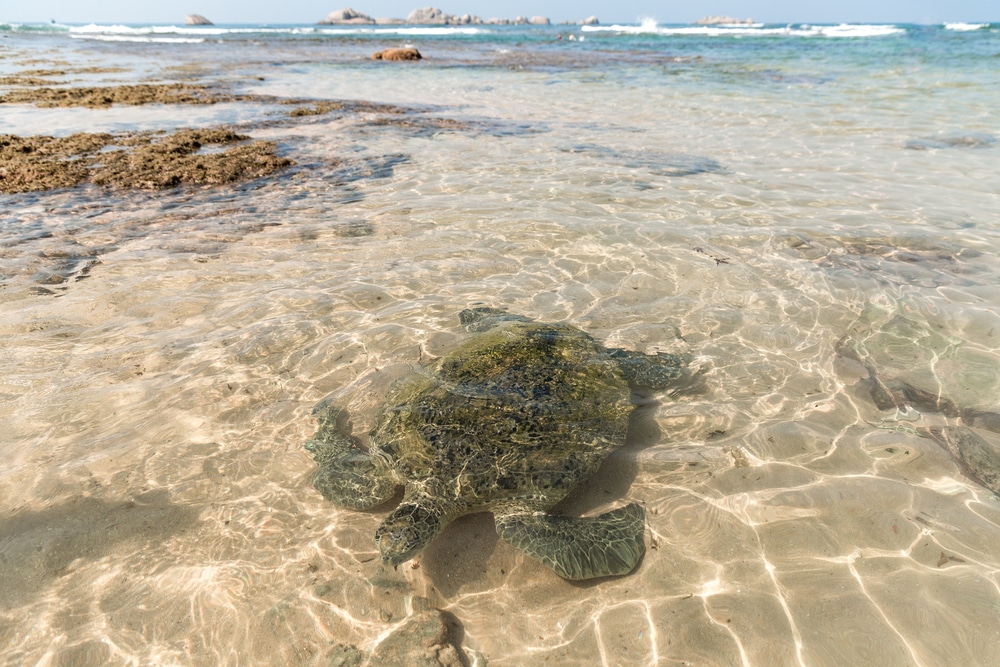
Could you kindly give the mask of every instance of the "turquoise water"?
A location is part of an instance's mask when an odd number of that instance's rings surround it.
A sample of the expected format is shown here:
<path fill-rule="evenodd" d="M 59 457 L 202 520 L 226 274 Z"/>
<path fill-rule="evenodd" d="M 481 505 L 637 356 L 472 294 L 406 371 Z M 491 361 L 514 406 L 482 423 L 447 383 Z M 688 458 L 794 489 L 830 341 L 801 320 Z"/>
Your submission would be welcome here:
<path fill-rule="evenodd" d="M 0 653 L 5 664 L 328 664 L 338 642 L 370 651 L 424 603 L 455 615 L 469 664 L 662 665 L 992 665 L 1000 661 L 1000 508 L 995 485 L 1000 439 L 987 415 L 1000 411 L 1000 126 L 1000 27 L 982 26 L 761 26 L 724 30 L 677 26 L 403 28 L 24 26 L 0 25 L 0 75 L 64 68 L 63 86 L 178 80 L 226 84 L 238 92 L 285 97 L 380 101 L 407 107 L 402 117 L 373 111 L 287 120 L 275 103 L 61 109 L 0 105 L 0 134 L 55 134 L 233 124 L 256 138 L 273 140 L 298 165 L 280 176 L 238 186 L 131 193 L 93 188 L 0 197 L 0 415 L 5 424 L 0 475 Z M 385 512 L 349 512 L 329 506 L 308 484 L 313 462 L 300 446 L 315 430 L 311 407 L 328 396 L 347 409 L 362 444 L 393 381 L 442 356 L 465 338 L 456 314 L 473 302 L 576 325 L 611 346 L 688 355 L 701 381 L 642 401 L 625 448 L 559 509 L 568 515 L 594 514 L 634 501 L 647 507 L 646 557 L 632 575 L 582 586 L 570 584 L 498 539 L 487 513 L 461 519 L 410 564 L 382 570 L 371 535 Z M 421 49 L 419 64 L 369 61 L 372 51 L 405 43 Z M 985 453 L 970 465 L 955 442 L 976 444 Z M 894 402 L 878 401 L 878 386 L 897 392 Z M 73 73 L 73 68 L 113 67 L 124 71 Z"/>

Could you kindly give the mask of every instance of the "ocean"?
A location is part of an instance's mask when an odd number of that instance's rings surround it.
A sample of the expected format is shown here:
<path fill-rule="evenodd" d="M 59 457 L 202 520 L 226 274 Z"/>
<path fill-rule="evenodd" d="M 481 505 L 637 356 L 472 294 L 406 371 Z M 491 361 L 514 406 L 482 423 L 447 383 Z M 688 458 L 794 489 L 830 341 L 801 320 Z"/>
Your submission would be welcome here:
<path fill-rule="evenodd" d="M 117 136 L 224 126 L 271 146 L 293 165 L 261 178 L 149 188 L 91 183 L 33 191 L 5 191 L 8 165 L 0 168 L 0 308 L 0 665 L 336 665 L 399 664 L 458 665 L 963 665 L 1000 665 L 1000 24 L 683 26 L 646 23 L 602 26 L 139 26 L 0 23 L 0 96 L 26 89 L 175 84 L 225 92 L 216 102 L 49 106 L 8 100 L 0 103 L 0 138 L 106 133 Z M 388 511 L 335 508 L 309 484 L 316 464 L 302 446 L 317 429 L 313 407 L 323 399 L 342 407 L 362 448 L 393 383 L 430 365 L 468 338 L 457 313 L 484 305 L 540 321 L 570 323 L 609 347 L 682 356 L 691 381 L 664 392 L 637 392 L 627 442 L 552 512 L 589 517 L 635 501 L 646 508 L 645 557 L 630 575 L 571 583 L 499 538 L 489 512 L 462 516 L 411 562 L 383 567 L 372 535 Z M 400 45 L 419 49 L 419 62 L 374 62 L 371 53 Z M 113 160 L 113 145 L 93 159 Z"/>

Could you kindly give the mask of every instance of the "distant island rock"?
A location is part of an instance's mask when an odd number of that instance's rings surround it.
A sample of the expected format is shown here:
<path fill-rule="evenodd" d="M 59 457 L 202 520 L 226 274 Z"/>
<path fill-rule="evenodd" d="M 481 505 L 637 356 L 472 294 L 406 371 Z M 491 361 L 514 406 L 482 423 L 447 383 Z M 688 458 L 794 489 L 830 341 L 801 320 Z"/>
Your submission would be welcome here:
<path fill-rule="evenodd" d="M 321 25 L 338 25 L 375 24 L 376 20 L 367 15 L 350 8 L 340 9 L 329 13 L 326 18 L 317 23 Z"/>
<path fill-rule="evenodd" d="M 458 25 L 481 24 L 482 20 L 477 16 L 467 14 L 460 16 L 452 15 L 448 14 L 437 8 L 431 7 L 426 7 L 412 10 L 406 19 L 406 23 L 422 25 Z"/>
<path fill-rule="evenodd" d="M 334 11 L 317 23 L 321 25 L 395 25 L 402 24 L 425 25 L 478 25 L 482 24 L 499 25 L 551 25 L 550 18 L 543 16 L 535 16 L 528 18 L 518 16 L 512 19 L 506 18 L 492 18 L 484 20 L 478 16 L 469 14 L 459 15 L 448 14 L 438 8 L 428 6 L 412 10 L 406 19 L 392 18 L 374 18 L 351 8 Z M 599 21 L 595 15 L 579 22 L 583 25 L 598 25 Z"/>
<path fill-rule="evenodd" d="M 214 25 L 213 22 L 208 19 L 202 15 L 196 14 L 185 15 L 185 25 Z"/>
<path fill-rule="evenodd" d="M 713 16 L 715 15 L 702 18 L 695 22 L 696 25 L 750 25 L 754 23 L 753 19 L 749 18 L 745 19 L 741 19 L 725 16 Z"/>
<path fill-rule="evenodd" d="M 600 24 L 597 16 L 591 16 L 586 19 L 582 21 L 582 25 L 598 25 Z"/>

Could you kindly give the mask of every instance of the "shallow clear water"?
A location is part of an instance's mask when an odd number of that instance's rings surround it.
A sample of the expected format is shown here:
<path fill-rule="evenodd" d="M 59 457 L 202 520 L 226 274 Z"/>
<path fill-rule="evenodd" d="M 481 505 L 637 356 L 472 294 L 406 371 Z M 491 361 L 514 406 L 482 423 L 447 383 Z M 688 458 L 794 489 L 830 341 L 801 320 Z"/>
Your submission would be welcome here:
<path fill-rule="evenodd" d="M 281 176 L 238 186 L 134 194 L 90 188 L 0 198 L 0 448 L 0 646 L 6 664 L 325 664 L 338 642 L 371 650 L 424 599 L 458 618 L 469 657 L 495 664 L 991 665 L 1000 661 L 1000 502 L 930 435 L 935 427 L 979 436 L 1000 459 L 1000 435 L 923 404 L 880 409 L 866 383 L 871 373 L 945 398 L 966 410 L 1000 411 L 1000 221 L 999 35 L 996 29 L 858 28 L 848 37 L 763 33 L 736 37 L 649 30 L 512 29 L 466 35 L 225 34 L 200 42 L 110 42 L 85 36 L 137 36 L 122 30 L 37 33 L 12 29 L 0 42 L 4 74 L 58 63 L 125 66 L 118 80 L 224 80 L 251 94 L 390 102 L 417 108 L 395 125 L 375 112 L 278 122 L 274 104 L 86 110 L 0 106 L 0 132 L 27 135 L 234 123 L 254 137 L 274 140 L 299 165 Z M 631 576 L 581 585 L 566 582 L 498 539 L 488 513 L 458 520 L 411 564 L 382 570 L 371 536 L 384 513 L 333 509 L 308 484 L 314 464 L 301 446 L 316 427 L 310 408 L 328 396 L 350 411 L 353 430 L 363 441 L 392 382 L 446 353 L 464 338 L 456 313 L 475 302 L 546 320 L 569 321 L 611 346 L 689 354 L 699 383 L 645 400 L 634 416 L 628 445 L 558 509 L 568 514 L 595 513 L 635 500 L 647 506 L 647 554 Z M 406 41 L 422 49 L 421 64 L 371 63 L 368 53 Z M 586 39 L 553 41 L 558 31 Z"/>

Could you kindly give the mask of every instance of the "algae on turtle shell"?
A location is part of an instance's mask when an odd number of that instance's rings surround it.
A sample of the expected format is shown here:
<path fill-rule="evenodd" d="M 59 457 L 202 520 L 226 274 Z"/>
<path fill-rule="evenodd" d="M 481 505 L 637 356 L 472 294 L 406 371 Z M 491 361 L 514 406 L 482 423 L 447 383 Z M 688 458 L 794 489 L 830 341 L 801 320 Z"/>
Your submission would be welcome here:
<path fill-rule="evenodd" d="M 367 509 L 388 501 L 401 484 L 405 490 L 402 502 L 378 527 L 375 536 L 383 561 L 394 566 L 413 557 L 453 519 L 472 512 L 492 511 L 501 538 L 540 560 L 563 578 L 578 580 L 632 572 L 644 553 L 644 509 L 634 503 L 593 518 L 558 517 L 545 513 L 597 470 L 604 459 L 626 441 L 632 385 L 661 389 L 681 377 L 685 363 L 673 354 L 649 355 L 605 348 L 584 332 L 567 324 L 539 323 L 492 308 L 462 310 L 460 321 L 475 335 L 450 354 L 394 386 L 371 437 L 372 447 L 366 452 L 356 447 L 349 436 L 336 429 L 340 410 L 324 402 L 317 406 L 319 429 L 306 446 L 319 465 L 312 483 L 328 500 L 351 509 Z"/>

